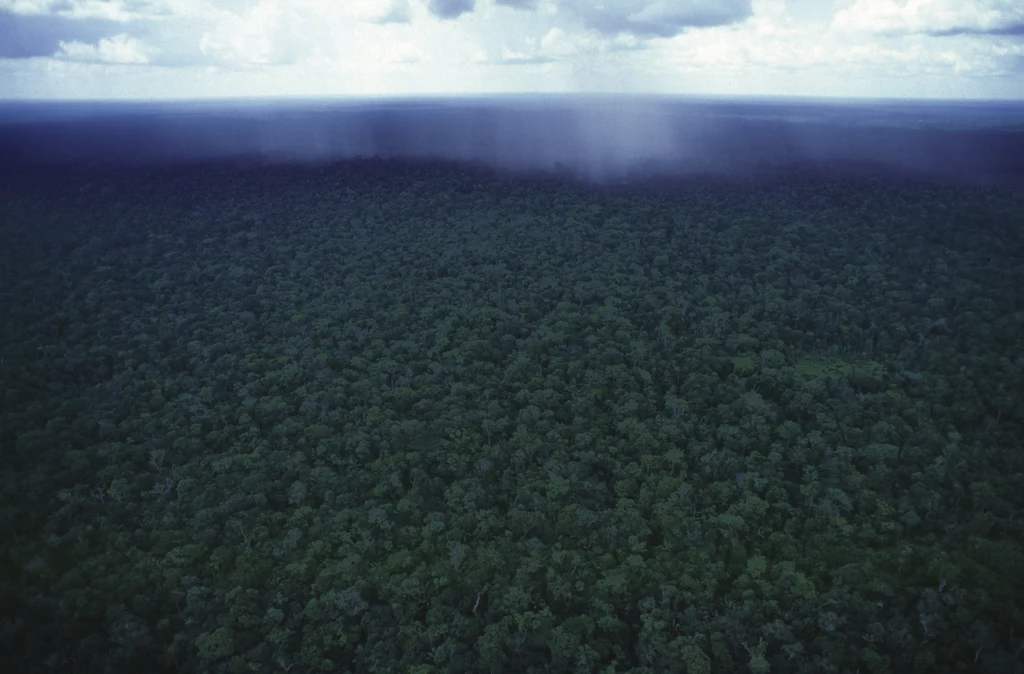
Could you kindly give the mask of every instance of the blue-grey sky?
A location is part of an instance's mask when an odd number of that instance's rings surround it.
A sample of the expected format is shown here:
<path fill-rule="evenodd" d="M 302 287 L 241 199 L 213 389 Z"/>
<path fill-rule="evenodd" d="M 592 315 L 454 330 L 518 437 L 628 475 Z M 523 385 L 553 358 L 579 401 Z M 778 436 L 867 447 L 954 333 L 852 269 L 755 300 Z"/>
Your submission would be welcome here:
<path fill-rule="evenodd" d="M 0 0 L 0 98 L 184 98 L 238 96 L 387 96 L 524 92 L 586 92 L 1024 99 L 1024 3 L 1020 0 Z"/>

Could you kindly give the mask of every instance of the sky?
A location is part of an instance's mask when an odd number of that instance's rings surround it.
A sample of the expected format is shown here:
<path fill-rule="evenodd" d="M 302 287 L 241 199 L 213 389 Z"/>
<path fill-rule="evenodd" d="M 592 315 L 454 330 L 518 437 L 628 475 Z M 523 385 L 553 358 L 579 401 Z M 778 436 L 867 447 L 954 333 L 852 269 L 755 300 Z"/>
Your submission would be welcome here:
<path fill-rule="evenodd" d="M 387 97 L 521 93 L 644 93 L 698 95 L 977 99 L 1024 99 L 1024 0 L 0 0 L 0 99 L 189 99 L 214 97 L 323 96 Z"/>

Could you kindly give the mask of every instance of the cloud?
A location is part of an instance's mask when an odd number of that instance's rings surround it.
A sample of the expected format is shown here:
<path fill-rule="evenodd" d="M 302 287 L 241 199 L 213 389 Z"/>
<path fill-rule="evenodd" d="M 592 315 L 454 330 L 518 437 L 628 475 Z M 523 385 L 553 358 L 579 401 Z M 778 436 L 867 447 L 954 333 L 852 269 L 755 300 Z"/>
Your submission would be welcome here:
<path fill-rule="evenodd" d="M 349 12 L 318 0 L 35 0 L 0 0 L 0 58 L 50 57 L 91 62 L 146 63 L 163 66 L 215 66 L 234 69 L 293 64 L 336 42 L 331 30 L 344 20 L 350 27 L 360 20 L 381 24 L 408 21 L 409 0 L 348 0 Z"/>
<path fill-rule="evenodd" d="M 409 23 L 411 19 L 411 14 L 409 5 L 406 0 L 396 0 L 391 3 L 387 12 L 377 19 L 376 23 L 384 24 L 391 23 Z"/>
<path fill-rule="evenodd" d="M 552 63 L 555 59 L 537 54 L 531 54 L 505 49 L 503 49 L 499 58 L 487 61 L 488 62 L 495 65 L 530 65 Z"/>
<path fill-rule="evenodd" d="M 587 27 L 605 35 L 629 34 L 642 38 L 670 38 L 682 33 L 688 28 L 706 28 L 743 22 L 752 15 L 751 0 L 610 0 L 598 4 L 591 0 L 564 0 L 562 10 L 573 15 Z"/>
<path fill-rule="evenodd" d="M 504 46 L 496 56 L 497 47 L 481 50 L 476 57 L 476 62 L 505 65 L 523 65 L 564 62 L 579 72 L 594 68 L 580 61 L 622 52 L 646 50 L 650 38 L 671 38 L 690 28 L 714 28 L 744 21 L 752 15 L 751 0 L 606 0 L 599 2 L 587 0 L 495 0 L 496 4 L 519 10 L 536 9 L 540 11 L 519 15 L 524 17 L 523 24 L 516 24 L 509 18 L 503 26 L 503 43 L 518 35 L 519 39 L 515 47 Z M 525 27 L 525 32 L 517 32 L 513 27 L 519 25 Z"/>
<path fill-rule="evenodd" d="M 1024 35 L 1024 0 L 67 0 L 0 0 L 0 97 L 45 91 L 53 95 L 89 95 L 89 91 L 166 92 L 168 96 L 241 95 L 282 92 L 339 93 L 518 91 L 604 91 L 840 93 L 859 81 L 857 92 L 886 91 L 885 95 L 941 95 L 954 81 L 994 97 L 1021 97 L 1024 41 L 1005 36 Z"/>
<path fill-rule="evenodd" d="M 112 38 L 103 38 L 94 45 L 76 41 L 60 42 L 60 50 L 56 55 L 57 57 L 76 61 L 100 63 L 131 64 L 147 64 L 150 60 L 150 50 L 140 41 L 123 33 Z"/>
<path fill-rule="evenodd" d="M 608 53 L 643 49 L 645 44 L 632 35 L 619 35 L 611 38 L 567 31 L 560 28 L 552 28 L 541 39 L 538 44 L 538 53 L 553 60 L 563 60 L 581 56 L 590 57 Z"/>
<path fill-rule="evenodd" d="M 840 95 L 845 88 L 852 95 L 862 95 L 873 90 L 885 96 L 949 96 L 968 87 L 991 87 L 992 97 L 1018 97 L 1024 89 L 1012 84 L 1015 71 L 1019 79 L 1023 46 L 1015 41 L 967 34 L 940 38 L 929 34 L 867 33 L 827 29 L 829 18 L 823 17 L 819 28 L 813 31 L 790 14 L 790 8 L 775 0 L 756 0 L 754 17 L 739 27 L 720 27 L 688 32 L 684 38 L 649 43 L 644 71 L 661 81 L 709 82 L 709 86 L 720 86 L 718 82 L 738 82 L 740 91 L 790 91 L 803 94 L 816 92 Z"/>
<path fill-rule="evenodd" d="M 52 16 L 78 20 L 93 19 L 118 22 L 158 19 L 172 13 L 172 4 L 166 0 L 0 0 L 0 10 L 6 10 L 18 15 L 31 16 Z"/>
<path fill-rule="evenodd" d="M 927 34 L 935 36 L 947 36 L 961 34 L 1024 35 L 1024 4 L 1019 0 L 911 0 L 902 3 L 892 0 L 856 0 L 853 4 L 837 13 L 831 27 L 841 30 L 863 31 L 887 34 Z"/>
<path fill-rule="evenodd" d="M 454 19 L 465 13 L 470 12 L 475 8 L 475 0 L 429 0 L 428 5 L 430 12 L 439 18 L 446 19 Z"/>
<path fill-rule="evenodd" d="M 421 62 L 425 60 L 423 55 L 419 49 L 413 44 L 406 42 L 388 44 L 381 55 L 381 61 L 390 64 L 412 64 Z"/>
<path fill-rule="evenodd" d="M 116 22 L 105 20 L 75 20 L 59 16 L 51 17 L 34 14 L 16 14 L 10 11 L 0 10 L 0 58 L 27 58 L 51 56 L 59 50 L 62 42 L 69 41 L 95 42 L 103 38 L 112 37 L 124 30 L 124 26 Z"/>
<path fill-rule="evenodd" d="M 595 50 L 597 46 L 592 39 L 576 34 L 570 34 L 560 28 L 553 28 L 542 37 L 539 46 L 543 52 L 551 57 L 564 58 Z"/>
<path fill-rule="evenodd" d="M 309 39 L 310 31 L 315 30 L 315 23 L 283 0 L 262 0 L 244 13 L 221 15 L 213 28 L 204 33 L 198 46 L 203 55 L 220 65 L 241 66 L 276 65 L 294 63 L 302 56 L 309 54 L 314 46 Z"/>
<path fill-rule="evenodd" d="M 555 63 L 574 64 L 604 57 L 619 51 L 640 50 L 644 48 L 645 43 L 630 35 L 623 35 L 612 37 L 597 35 L 591 32 L 567 31 L 558 27 L 549 29 L 539 40 L 531 37 L 522 41 L 518 48 L 510 48 L 505 46 L 479 50 L 474 57 L 475 62 L 483 64 L 510 66 L 551 64 Z"/>
<path fill-rule="evenodd" d="M 59 2 L 44 0 L 0 0 L 0 58 L 27 58 L 52 57 L 64 61 L 134 63 L 169 66 L 207 64 L 207 59 L 198 48 L 204 31 L 211 26 L 211 17 L 218 13 L 208 11 L 207 0 L 174 0 L 174 14 L 165 3 L 137 1 L 64 0 Z M 225 0 L 218 5 L 239 5 L 239 0 Z"/>
<path fill-rule="evenodd" d="M 408 23 L 412 20 L 409 0 L 347 0 L 345 7 L 352 15 L 361 20 L 379 24 L 398 23 Z"/>
<path fill-rule="evenodd" d="M 496 5 L 507 6 L 516 9 L 529 10 L 536 9 L 538 0 L 495 0 Z"/>

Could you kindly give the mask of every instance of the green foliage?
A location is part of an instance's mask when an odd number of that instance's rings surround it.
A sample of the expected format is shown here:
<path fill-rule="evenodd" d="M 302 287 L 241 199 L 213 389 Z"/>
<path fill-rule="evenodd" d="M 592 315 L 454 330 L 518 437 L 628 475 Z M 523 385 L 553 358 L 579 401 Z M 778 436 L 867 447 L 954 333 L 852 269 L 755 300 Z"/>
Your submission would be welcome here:
<path fill-rule="evenodd" d="M 698 646 L 691 644 L 683 647 L 682 652 L 682 661 L 686 674 L 711 674 L 712 670 L 711 658 Z"/>
<path fill-rule="evenodd" d="M 221 627 L 212 631 L 199 634 L 196 638 L 196 644 L 199 659 L 209 663 L 228 657 L 234 652 L 234 634 L 230 628 Z"/>
<path fill-rule="evenodd" d="M 241 173 L 210 167 L 147 176 L 69 175 L 42 194 L 0 186 L 2 332 L 0 440 L 4 449 L 0 593 L 8 620 L 0 634 L 4 671 L 417 672 L 961 672 L 1010 670 L 1023 633 L 1024 547 L 1021 543 L 1024 316 L 1020 308 L 1020 190 L 810 183 L 684 189 L 676 193 L 602 193 L 558 184 L 503 181 L 466 169 L 369 163 L 306 172 L 282 167 Z M 97 181 L 117 198 L 82 200 Z M 964 227 L 986 212 L 990 228 Z"/>

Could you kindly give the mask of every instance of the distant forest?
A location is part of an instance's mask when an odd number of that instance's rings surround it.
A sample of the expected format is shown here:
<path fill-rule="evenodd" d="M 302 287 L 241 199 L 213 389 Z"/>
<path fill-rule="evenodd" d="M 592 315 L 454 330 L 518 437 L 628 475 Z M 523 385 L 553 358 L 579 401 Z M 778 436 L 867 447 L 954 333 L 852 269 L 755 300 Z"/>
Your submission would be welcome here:
<path fill-rule="evenodd" d="M 313 167 L 210 164 L 161 168 L 29 170 L 0 180 L 0 666 L 6 673 L 631 672 L 635 674 L 1024 672 L 1024 188 L 805 176 L 763 182 L 683 181 L 673 185 L 592 187 L 549 178 L 517 179 L 455 164 L 356 161 Z"/>

